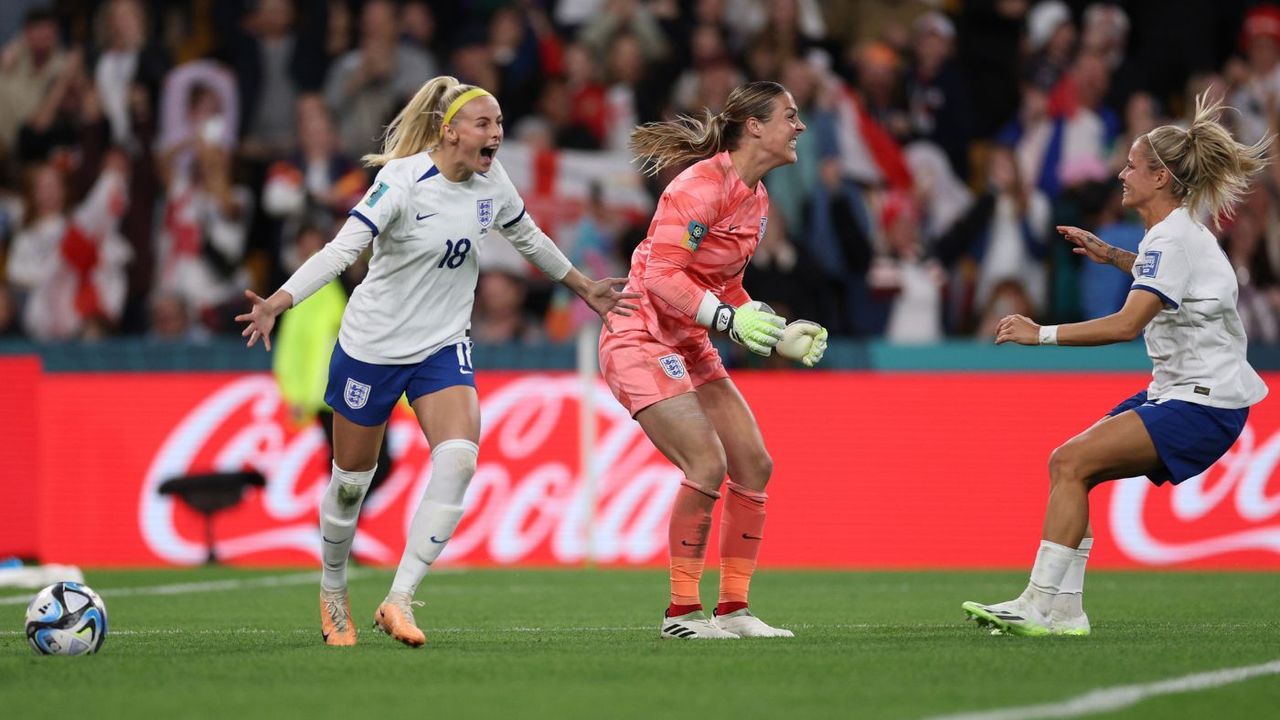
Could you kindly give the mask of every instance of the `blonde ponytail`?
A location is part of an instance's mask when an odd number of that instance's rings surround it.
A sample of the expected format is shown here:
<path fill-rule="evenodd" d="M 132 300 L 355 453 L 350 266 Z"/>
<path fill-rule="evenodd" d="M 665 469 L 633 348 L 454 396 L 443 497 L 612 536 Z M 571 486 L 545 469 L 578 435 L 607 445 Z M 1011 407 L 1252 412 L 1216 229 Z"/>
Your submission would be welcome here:
<path fill-rule="evenodd" d="M 445 112 L 451 103 L 464 93 L 473 90 L 475 86 L 460 83 L 457 79 L 451 76 L 439 76 L 425 82 L 405 106 L 387 126 L 382 140 L 382 152 L 367 154 L 361 159 L 365 166 L 381 166 L 392 160 L 410 156 L 437 147 L 442 139 Z"/>
<path fill-rule="evenodd" d="M 727 100 L 723 111 L 716 115 L 706 108 L 701 119 L 683 115 L 672 121 L 650 123 L 637 127 L 631 135 L 629 147 L 648 175 L 655 175 L 666 167 L 712 156 L 726 149 L 735 150 L 747 120 L 753 117 L 767 121 L 773 113 L 773 98 L 786 92 L 780 84 L 769 81 L 755 81 L 734 89 Z"/>
<path fill-rule="evenodd" d="M 1217 221 L 1234 216 L 1236 202 L 1248 191 L 1250 178 L 1263 170 L 1270 162 L 1270 151 L 1275 136 L 1265 137 L 1253 145 L 1240 144 L 1217 119 L 1223 108 L 1220 100 L 1210 100 L 1206 94 L 1197 95 L 1194 118 L 1186 130 L 1169 125 L 1159 127 L 1145 135 L 1153 158 L 1147 163 L 1150 170 L 1164 169 L 1172 175 L 1171 191 L 1195 216 L 1205 211 Z"/>

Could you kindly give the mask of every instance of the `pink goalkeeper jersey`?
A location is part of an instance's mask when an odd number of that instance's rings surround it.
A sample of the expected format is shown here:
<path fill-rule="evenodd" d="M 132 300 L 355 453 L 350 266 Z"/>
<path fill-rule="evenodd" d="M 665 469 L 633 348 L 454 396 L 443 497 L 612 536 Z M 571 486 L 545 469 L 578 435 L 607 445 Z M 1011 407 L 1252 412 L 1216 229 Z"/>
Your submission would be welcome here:
<path fill-rule="evenodd" d="M 614 334 L 641 328 L 659 342 L 674 347 L 705 344 L 707 330 L 695 323 L 695 316 L 706 290 L 735 307 L 751 300 L 742 286 L 742 274 L 765 231 L 769 197 L 762 181 L 753 192 L 743 184 L 726 151 L 692 165 L 673 180 L 661 196 L 646 238 L 633 253 L 626 289 L 642 293 L 638 310 L 629 317 L 613 317 Z"/>

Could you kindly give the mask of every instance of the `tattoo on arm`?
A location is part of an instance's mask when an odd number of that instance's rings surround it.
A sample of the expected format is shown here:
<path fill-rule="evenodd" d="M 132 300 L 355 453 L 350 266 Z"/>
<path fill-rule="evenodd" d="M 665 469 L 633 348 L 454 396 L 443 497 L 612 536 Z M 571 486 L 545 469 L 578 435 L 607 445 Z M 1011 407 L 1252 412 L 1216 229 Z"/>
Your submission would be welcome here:
<path fill-rule="evenodd" d="M 1110 247 L 1105 254 L 1109 263 L 1118 268 L 1126 272 L 1132 272 L 1133 267 L 1136 262 L 1137 257 L 1135 253 L 1125 251 L 1115 247 Z"/>

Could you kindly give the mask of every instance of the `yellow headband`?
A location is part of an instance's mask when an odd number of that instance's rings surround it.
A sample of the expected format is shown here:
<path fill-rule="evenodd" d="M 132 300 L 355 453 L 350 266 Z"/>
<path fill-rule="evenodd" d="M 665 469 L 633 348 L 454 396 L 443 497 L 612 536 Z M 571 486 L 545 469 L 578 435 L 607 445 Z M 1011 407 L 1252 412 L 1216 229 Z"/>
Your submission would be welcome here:
<path fill-rule="evenodd" d="M 460 108 L 468 102 L 478 97 L 485 96 L 491 96 L 491 93 L 481 88 L 474 88 L 459 95 L 450 105 L 444 115 L 443 124 L 448 124 Z"/>

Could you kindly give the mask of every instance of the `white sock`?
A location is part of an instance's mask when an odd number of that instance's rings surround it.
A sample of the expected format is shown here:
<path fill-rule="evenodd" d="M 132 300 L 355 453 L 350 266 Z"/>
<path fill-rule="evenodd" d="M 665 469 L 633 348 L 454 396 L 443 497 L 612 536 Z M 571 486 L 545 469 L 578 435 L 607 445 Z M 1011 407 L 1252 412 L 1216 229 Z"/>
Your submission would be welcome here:
<path fill-rule="evenodd" d="M 346 566 L 359 515 L 361 504 L 377 468 L 359 472 L 345 471 L 333 463 L 332 477 L 320 504 L 320 520 L 323 566 L 321 583 L 322 589 L 334 591 L 346 588 Z"/>
<path fill-rule="evenodd" d="M 1086 537 L 1081 542 L 1078 548 L 1074 551 L 1072 559 L 1067 571 L 1062 580 L 1059 593 L 1056 597 L 1053 608 L 1056 613 L 1065 617 L 1075 617 L 1083 613 L 1082 598 L 1084 580 L 1086 565 L 1092 545 L 1092 537 Z"/>
<path fill-rule="evenodd" d="M 466 490 L 476 469 L 478 446 L 469 440 L 456 439 L 443 442 L 433 448 L 431 477 L 421 503 L 412 520 L 405 549 L 391 587 L 391 592 L 400 592 L 412 597 L 429 568 L 444 549 L 462 517 Z"/>
<path fill-rule="evenodd" d="M 1040 613 L 1047 616 L 1052 608 L 1053 599 L 1059 592 L 1063 579 L 1074 556 L 1076 550 L 1042 539 L 1031 575 L 1030 582 L 1023 594 L 1023 598 L 1029 599 Z"/>

